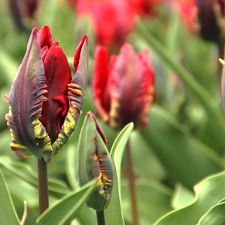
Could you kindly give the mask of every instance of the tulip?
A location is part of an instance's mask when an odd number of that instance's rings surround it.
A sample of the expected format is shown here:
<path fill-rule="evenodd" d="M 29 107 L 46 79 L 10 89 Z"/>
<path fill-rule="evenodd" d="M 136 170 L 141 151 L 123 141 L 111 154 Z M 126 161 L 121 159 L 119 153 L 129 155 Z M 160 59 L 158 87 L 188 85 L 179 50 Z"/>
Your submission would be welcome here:
<path fill-rule="evenodd" d="M 142 129 L 148 124 L 148 114 L 150 107 L 154 101 L 155 97 L 154 86 L 154 73 L 149 58 L 148 52 L 146 50 L 139 54 L 135 54 L 132 46 L 128 44 L 124 44 L 120 52 L 119 56 L 112 56 L 109 64 L 108 62 L 109 56 L 106 49 L 101 46 L 97 46 L 95 53 L 93 85 L 93 95 L 97 113 L 98 116 L 112 127 L 116 129 L 120 129 L 130 122 L 134 123 L 135 128 Z"/>
<path fill-rule="evenodd" d="M 162 0 L 127 0 L 127 4 L 129 4 L 131 9 L 132 10 L 137 14 L 141 15 L 142 16 L 154 16 L 155 14 L 155 10 L 156 6 L 161 4 L 162 2 Z"/>
<path fill-rule="evenodd" d="M 41 29 L 33 28 L 32 32 L 29 39 L 26 52 L 12 85 L 9 95 L 5 95 L 10 106 L 9 112 L 6 116 L 7 124 L 9 126 L 12 140 L 10 146 L 18 157 L 23 158 L 33 155 L 39 158 L 43 157 L 46 162 L 50 161 L 52 154 L 56 154 L 62 146 L 68 140 L 75 128 L 80 114 L 84 96 L 84 92 L 87 84 L 88 50 L 88 37 L 84 35 L 74 54 L 74 67 L 75 75 L 72 79 L 70 68 L 66 57 L 63 51 L 59 46 L 59 42 L 54 42 L 52 38 L 49 26 L 45 26 Z"/>
<path fill-rule="evenodd" d="M 170 3 L 171 8 L 175 8 L 178 12 L 180 14 L 181 18 L 184 22 L 186 26 L 191 32 L 196 33 L 197 31 L 196 17 L 197 13 L 197 9 L 195 4 L 195 0 L 171 0 Z"/>
<path fill-rule="evenodd" d="M 94 179 L 98 179 L 97 187 L 93 192 L 87 201 L 87 205 L 97 211 L 101 211 L 107 207 L 110 201 L 113 184 L 113 171 L 112 162 L 107 149 L 106 145 L 107 141 L 103 131 L 102 130 L 95 117 L 90 111 L 86 116 L 83 124 L 79 139 L 78 148 L 78 177 L 80 186 L 84 185 L 90 181 Z"/>
<path fill-rule="evenodd" d="M 89 18 L 89 23 L 92 25 L 95 36 L 97 43 L 105 46 L 113 50 L 118 46 L 122 45 L 126 38 L 133 28 L 135 23 L 135 15 L 131 7 L 130 2 L 126 1 L 116 0 L 95 0 L 91 1 L 87 0 L 80 0 L 76 1 L 70 0 L 71 5 L 75 5 L 78 17 L 81 21 L 85 17 Z"/>

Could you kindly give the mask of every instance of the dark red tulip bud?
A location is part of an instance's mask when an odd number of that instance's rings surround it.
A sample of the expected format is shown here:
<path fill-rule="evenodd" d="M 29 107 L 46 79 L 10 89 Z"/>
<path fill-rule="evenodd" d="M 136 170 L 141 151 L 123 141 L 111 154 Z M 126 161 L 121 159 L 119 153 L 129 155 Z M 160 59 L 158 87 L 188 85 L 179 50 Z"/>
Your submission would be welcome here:
<path fill-rule="evenodd" d="M 138 129 L 142 129 L 147 125 L 148 121 L 147 117 L 150 107 L 154 101 L 155 97 L 154 86 L 154 73 L 149 58 L 147 50 L 142 52 L 141 54 L 136 54 L 131 45 L 125 44 L 121 49 L 119 56 L 112 56 L 109 64 L 109 57 L 105 48 L 101 46 L 98 46 L 95 53 L 94 72 L 93 85 L 94 99 L 97 115 L 114 128 L 120 129 L 130 122 L 134 122 L 135 127 Z"/>
<path fill-rule="evenodd" d="M 76 59 L 77 57 L 75 75 L 72 79 L 70 68 L 66 57 L 58 42 L 53 41 L 50 30 L 48 26 L 44 26 L 38 33 L 37 27 L 33 29 L 29 40 L 26 53 L 13 82 L 10 93 L 6 97 L 10 105 L 9 113 L 6 116 L 7 123 L 10 129 L 12 138 L 11 147 L 18 157 L 23 158 L 33 154 L 37 157 L 44 157 L 45 161 L 50 161 L 51 155 L 56 153 L 69 138 L 74 130 L 81 112 L 81 108 L 87 81 L 88 46 L 86 34 L 82 39 L 75 53 Z M 79 79 L 79 83 L 75 82 Z"/>

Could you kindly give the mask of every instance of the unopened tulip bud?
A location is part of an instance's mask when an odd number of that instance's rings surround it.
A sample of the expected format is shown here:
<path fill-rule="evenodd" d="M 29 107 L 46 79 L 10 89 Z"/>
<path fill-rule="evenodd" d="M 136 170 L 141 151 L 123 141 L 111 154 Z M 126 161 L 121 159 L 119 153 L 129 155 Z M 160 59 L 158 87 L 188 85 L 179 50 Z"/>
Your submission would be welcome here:
<path fill-rule="evenodd" d="M 32 30 L 25 55 L 14 80 L 9 95 L 5 95 L 10 106 L 9 112 L 6 116 L 7 124 L 10 128 L 12 140 L 10 146 L 18 157 L 24 158 L 30 155 L 34 155 L 39 158 L 43 157 L 46 161 L 50 161 L 52 154 L 56 154 L 59 150 L 67 141 L 76 127 L 77 121 L 80 115 L 84 96 L 84 92 L 87 84 L 88 50 L 88 37 L 84 35 L 74 54 L 74 64 L 75 76 L 72 78 L 69 64 L 63 51 L 59 46 L 59 42 L 54 42 L 52 38 L 50 30 L 48 26 L 45 26 L 38 31 L 37 27 Z"/>
<path fill-rule="evenodd" d="M 80 135 L 78 147 L 78 175 L 80 187 L 93 179 L 98 179 L 98 183 L 96 188 L 87 201 L 87 205 L 92 208 L 98 211 L 102 210 L 107 207 L 110 201 L 113 184 L 113 171 L 112 162 L 107 149 L 106 144 L 106 139 L 102 130 L 100 126 L 94 116 L 90 111 L 86 116 Z"/>

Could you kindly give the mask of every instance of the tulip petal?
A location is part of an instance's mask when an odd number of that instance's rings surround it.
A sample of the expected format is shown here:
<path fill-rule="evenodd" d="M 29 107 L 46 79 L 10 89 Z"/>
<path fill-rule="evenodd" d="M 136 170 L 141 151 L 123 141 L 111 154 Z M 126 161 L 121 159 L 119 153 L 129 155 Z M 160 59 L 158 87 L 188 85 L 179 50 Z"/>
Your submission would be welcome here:
<path fill-rule="evenodd" d="M 7 97 L 10 107 L 9 113 L 6 116 L 7 124 L 10 128 L 12 140 L 10 145 L 12 149 L 18 157 L 23 158 L 33 154 L 37 157 L 44 157 L 46 161 L 49 161 L 51 157 L 51 143 L 45 129 L 39 120 L 41 113 L 43 101 L 48 100 L 45 96 L 47 92 L 44 75 L 44 67 L 41 55 L 41 50 L 37 40 L 37 30 L 35 27 L 32 31 L 28 44 L 26 53 L 15 78 L 9 94 Z"/>
<path fill-rule="evenodd" d="M 94 75 L 93 80 L 93 91 L 95 104 L 98 116 L 103 120 L 103 121 L 108 122 L 109 118 L 110 105 L 109 92 L 108 90 L 109 88 L 108 84 L 109 76 L 108 57 L 109 59 L 108 53 L 105 47 L 101 46 L 98 46 L 95 51 Z"/>
<path fill-rule="evenodd" d="M 152 104 L 155 98 L 154 87 L 153 71 L 149 61 L 149 57 L 146 51 L 139 55 L 136 55 L 133 49 L 129 44 L 125 44 L 122 48 L 119 56 L 114 64 L 114 68 L 111 75 L 110 85 L 111 89 L 111 98 L 110 125 L 115 128 L 121 128 L 130 122 L 134 122 L 135 128 L 142 129 L 146 126 L 148 122 L 147 117 L 150 105 Z"/>
<path fill-rule="evenodd" d="M 72 81 L 68 86 L 68 91 L 67 93 L 70 104 L 70 106 L 66 116 L 64 122 L 57 139 L 56 140 L 53 144 L 54 154 L 57 154 L 58 150 L 62 147 L 62 145 L 66 143 L 70 137 L 76 126 L 81 113 L 81 108 L 83 103 L 84 95 L 85 90 L 88 82 L 88 39 L 86 35 L 84 35 L 74 55 L 74 68 L 76 73 L 72 80 Z"/>
<path fill-rule="evenodd" d="M 39 31 L 37 34 L 38 42 L 41 48 L 44 48 L 42 47 L 47 46 L 49 49 L 52 45 L 56 45 L 56 46 L 60 43 L 56 42 L 53 41 L 50 29 L 48 26 L 43 26 Z"/>
<path fill-rule="evenodd" d="M 73 83 L 78 84 L 84 92 L 85 88 L 86 89 L 88 82 L 88 42 L 88 37 L 85 35 L 84 35 L 81 40 L 74 54 L 74 67 L 75 75 L 73 79 Z"/>
<path fill-rule="evenodd" d="M 69 103 L 67 97 L 67 89 L 68 85 L 71 81 L 71 73 L 69 65 L 66 57 L 62 49 L 58 46 L 52 46 L 48 51 L 44 61 L 45 73 L 46 81 L 48 88 L 48 101 L 43 103 L 42 114 L 40 119 L 45 127 L 48 134 L 52 142 L 53 143 L 57 138 L 64 121 L 67 112 L 69 107 Z"/>

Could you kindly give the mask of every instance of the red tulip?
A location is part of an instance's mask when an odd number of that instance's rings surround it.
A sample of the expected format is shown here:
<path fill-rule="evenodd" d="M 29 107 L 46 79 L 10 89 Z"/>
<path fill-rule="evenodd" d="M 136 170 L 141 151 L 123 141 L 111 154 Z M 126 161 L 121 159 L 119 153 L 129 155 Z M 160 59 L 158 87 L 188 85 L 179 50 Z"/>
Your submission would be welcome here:
<path fill-rule="evenodd" d="M 171 0 L 173 6 L 177 8 L 187 26 L 191 31 L 196 33 L 199 32 L 202 38 L 207 41 L 211 41 L 216 43 L 219 45 L 224 45 L 225 35 L 225 30 L 223 25 L 225 21 L 225 1 L 223 0 Z"/>
<path fill-rule="evenodd" d="M 130 122 L 134 122 L 135 127 L 139 129 L 143 128 L 148 124 L 148 120 L 147 116 L 150 108 L 155 98 L 154 85 L 154 74 L 153 69 L 149 60 L 149 56 L 147 50 L 142 52 L 141 54 L 136 54 L 130 44 L 125 44 L 121 49 L 119 56 L 112 56 L 109 65 L 108 60 L 109 57 L 106 49 L 102 46 L 98 46 L 95 53 L 94 72 L 93 85 L 94 99 L 97 115 L 114 128 L 120 129 Z"/>
<path fill-rule="evenodd" d="M 87 36 L 84 35 L 74 55 L 74 69 L 76 74 L 72 79 L 70 68 L 66 57 L 58 42 L 53 41 L 49 27 L 45 26 L 38 32 L 37 28 L 33 29 L 28 43 L 26 53 L 13 82 L 10 93 L 6 97 L 10 105 L 9 113 L 6 116 L 7 124 L 10 128 L 12 140 L 10 145 L 12 149 L 18 157 L 23 158 L 33 154 L 37 157 L 44 157 L 45 161 L 50 161 L 52 154 L 56 154 L 58 151 L 71 135 L 75 127 L 80 114 L 83 100 L 83 96 L 87 83 L 87 74 L 88 52 Z"/>
<path fill-rule="evenodd" d="M 190 31 L 195 33 L 197 30 L 196 17 L 197 13 L 197 9 L 195 4 L 195 0 L 171 0 L 171 7 L 177 9 L 182 19 L 187 27 Z"/>
<path fill-rule="evenodd" d="M 225 21 L 225 1 L 223 0 L 196 0 L 196 4 L 198 12 L 198 19 L 200 27 L 200 33 L 203 38 L 208 41 L 217 42 L 215 43 L 220 44 L 224 45 L 225 35 L 224 23 Z"/>
<path fill-rule="evenodd" d="M 82 18 L 84 15 L 90 19 L 90 23 L 92 24 L 96 39 L 97 43 L 108 47 L 112 49 L 123 44 L 127 36 L 132 29 L 134 25 L 135 14 L 131 8 L 130 4 L 126 1 L 116 0 L 95 0 L 91 1 L 87 0 L 80 1 L 76 1 L 75 6 L 77 10 L 78 17 Z"/>
<path fill-rule="evenodd" d="M 161 3 L 163 1 L 161 0 L 127 0 L 127 4 L 129 4 L 133 11 L 142 16 L 151 16 L 155 14 L 155 7 Z"/>

